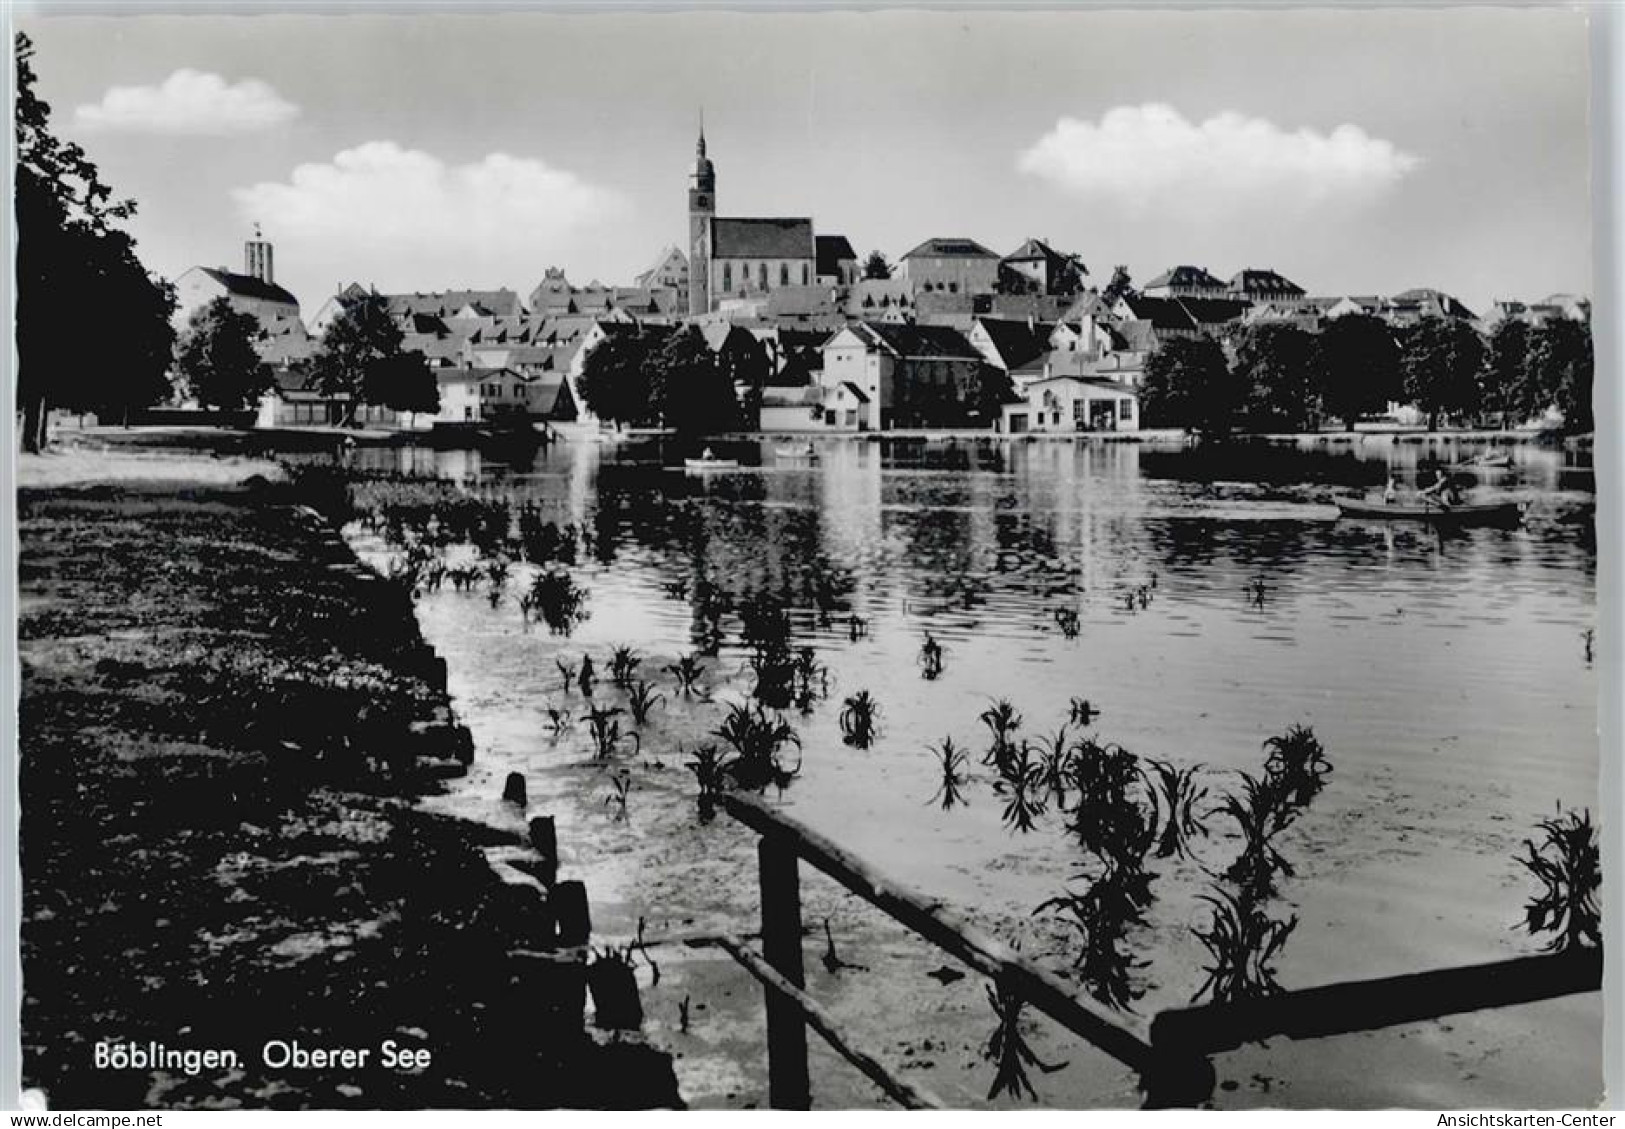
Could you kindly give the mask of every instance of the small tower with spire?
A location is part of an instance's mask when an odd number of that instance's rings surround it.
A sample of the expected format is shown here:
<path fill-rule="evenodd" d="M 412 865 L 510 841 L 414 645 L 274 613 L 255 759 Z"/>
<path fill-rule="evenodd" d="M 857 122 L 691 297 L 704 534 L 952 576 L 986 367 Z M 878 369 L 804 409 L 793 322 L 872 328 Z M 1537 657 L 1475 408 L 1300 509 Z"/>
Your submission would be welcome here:
<path fill-rule="evenodd" d="M 260 226 L 257 222 L 254 227 L 253 238 L 245 243 L 245 274 L 268 284 L 274 284 L 273 247 L 271 243 L 263 238 Z"/>
<path fill-rule="evenodd" d="M 696 316 L 710 311 L 709 279 L 711 250 L 711 225 L 716 213 L 715 170 L 707 155 L 702 110 L 694 165 L 688 195 L 689 221 L 689 315 Z"/>

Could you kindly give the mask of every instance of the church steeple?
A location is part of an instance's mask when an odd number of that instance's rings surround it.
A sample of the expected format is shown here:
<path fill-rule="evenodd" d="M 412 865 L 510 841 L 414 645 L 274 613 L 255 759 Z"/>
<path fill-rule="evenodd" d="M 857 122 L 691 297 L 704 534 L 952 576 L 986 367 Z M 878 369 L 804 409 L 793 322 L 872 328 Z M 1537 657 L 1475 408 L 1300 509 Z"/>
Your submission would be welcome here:
<path fill-rule="evenodd" d="M 711 222 L 716 212 L 715 188 L 716 184 L 714 167 L 707 154 L 702 111 L 696 149 L 696 155 L 688 193 L 689 229 L 689 314 L 694 315 L 706 313 L 710 307 L 709 271 L 711 252 Z"/>

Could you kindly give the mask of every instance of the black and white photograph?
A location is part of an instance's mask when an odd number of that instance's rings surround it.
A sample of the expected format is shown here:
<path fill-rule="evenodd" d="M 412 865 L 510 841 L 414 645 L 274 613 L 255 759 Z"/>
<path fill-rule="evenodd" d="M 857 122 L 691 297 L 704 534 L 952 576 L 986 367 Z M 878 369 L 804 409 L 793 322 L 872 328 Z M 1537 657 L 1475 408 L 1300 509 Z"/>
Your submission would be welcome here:
<path fill-rule="evenodd" d="M 1594 346 L 1612 312 L 1600 267 L 1594 7 L 785 8 L 125 8 L 40 2 L 13 10 L 12 382 L 16 821 L 17 1085 L 8 1109 L 67 1110 L 1601 1110 L 1620 1099 L 1605 1087 L 1604 890 L 1620 750 L 1598 723 L 1620 691 L 1607 581 L 1620 545 L 1599 536 L 1598 467 L 1617 453 L 1618 357 Z"/>

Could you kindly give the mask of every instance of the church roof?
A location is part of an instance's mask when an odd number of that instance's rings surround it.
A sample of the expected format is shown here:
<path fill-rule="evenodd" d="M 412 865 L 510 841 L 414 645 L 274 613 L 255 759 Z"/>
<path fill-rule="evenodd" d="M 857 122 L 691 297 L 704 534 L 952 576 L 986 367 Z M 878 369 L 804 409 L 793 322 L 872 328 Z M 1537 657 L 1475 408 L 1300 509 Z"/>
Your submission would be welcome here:
<path fill-rule="evenodd" d="M 807 218 L 718 218 L 712 221 L 712 253 L 714 258 L 810 259 L 816 257 L 812 221 Z"/>
<path fill-rule="evenodd" d="M 262 280 L 254 276 L 240 274 L 216 268 L 199 268 L 207 275 L 223 286 L 233 296 L 274 302 L 298 306 L 297 299 L 283 287 Z"/>

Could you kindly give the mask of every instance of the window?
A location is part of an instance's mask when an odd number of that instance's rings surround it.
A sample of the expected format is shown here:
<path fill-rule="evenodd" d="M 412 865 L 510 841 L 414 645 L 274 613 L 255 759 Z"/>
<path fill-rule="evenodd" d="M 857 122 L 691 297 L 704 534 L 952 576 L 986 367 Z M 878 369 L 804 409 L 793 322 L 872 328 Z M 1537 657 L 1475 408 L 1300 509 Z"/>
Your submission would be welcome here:
<path fill-rule="evenodd" d="M 1134 400 L 1125 398 L 1119 401 L 1119 418 L 1125 421 L 1130 420 L 1133 415 Z"/>
<path fill-rule="evenodd" d="M 805 286 L 810 283 L 810 267 L 807 263 L 803 263 L 801 270 L 801 284 Z"/>
<path fill-rule="evenodd" d="M 781 286 L 788 286 L 790 281 L 789 270 L 789 265 L 786 263 L 781 263 L 780 268 L 780 276 L 779 283 Z"/>
<path fill-rule="evenodd" d="M 733 285 L 732 280 L 732 270 L 731 263 L 724 263 L 723 268 L 723 290 L 731 290 Z"/>
<path fill-rule="evenodd" d="M 764 290 L 768 289 L 768 265 L 764 262 L 758 264 L 758 284 L 760 289 Z"/>
<path fill-rule="evenodd" d="M 959 286 L 957 282 L 950 282 L 947 287 L 951 293 L 958 293 Z"/>

